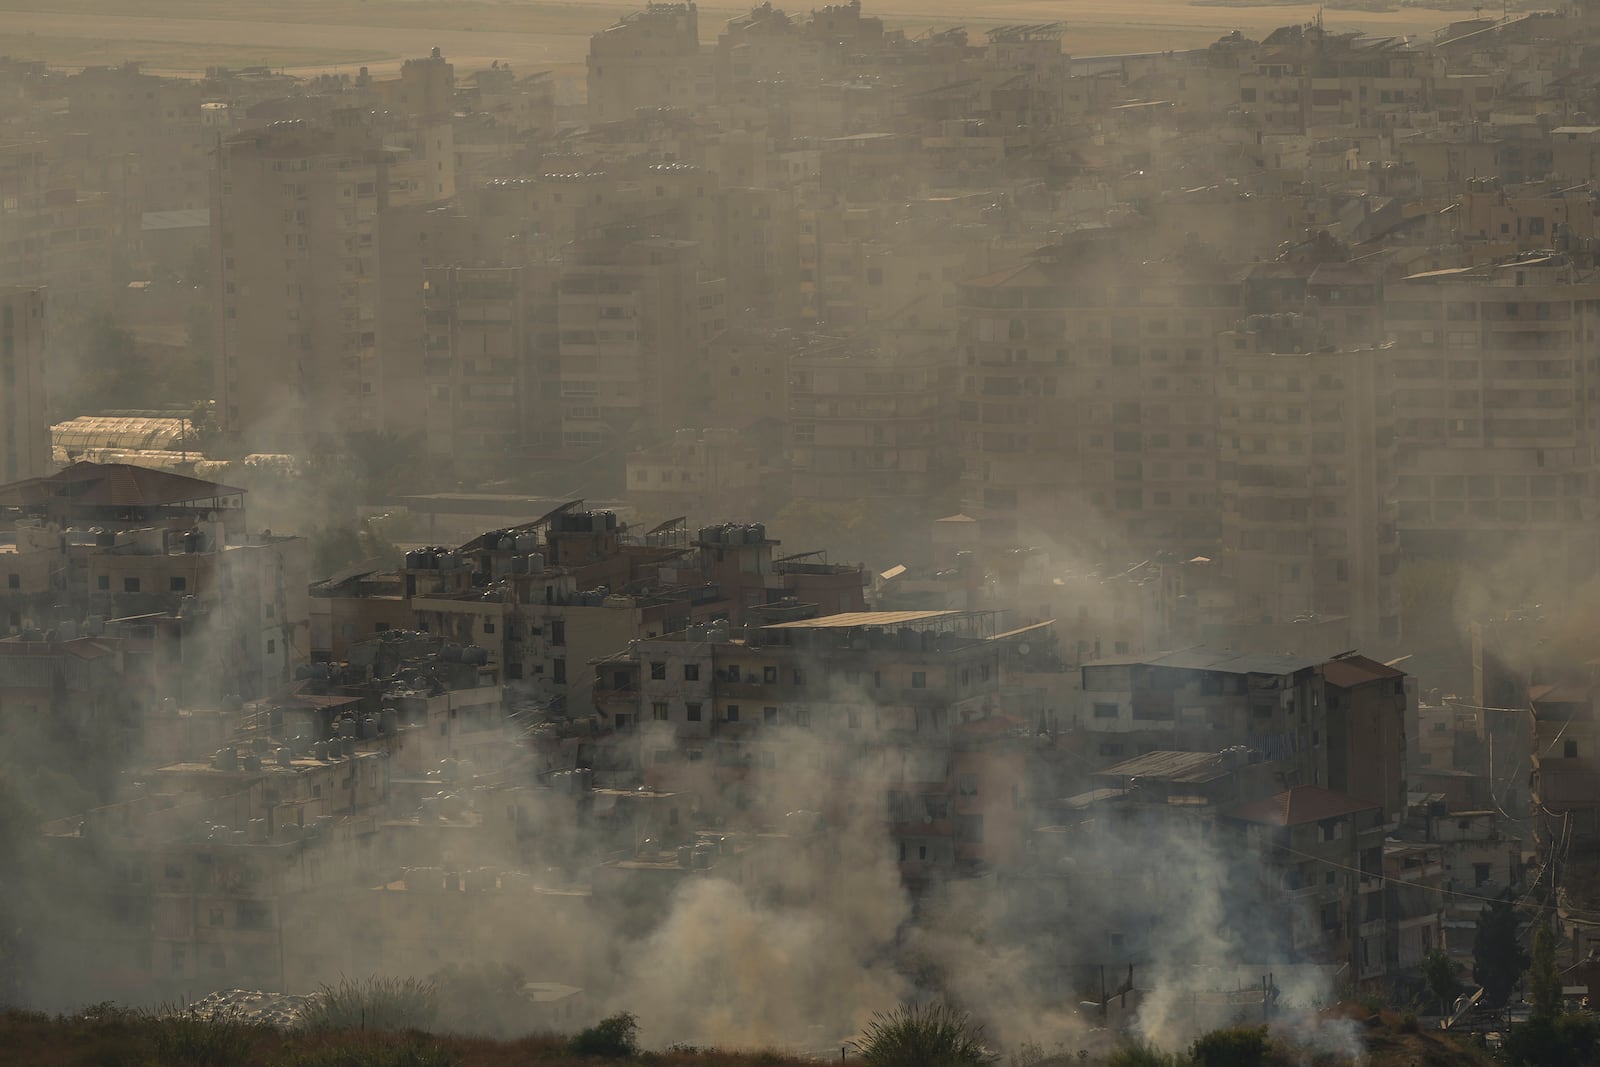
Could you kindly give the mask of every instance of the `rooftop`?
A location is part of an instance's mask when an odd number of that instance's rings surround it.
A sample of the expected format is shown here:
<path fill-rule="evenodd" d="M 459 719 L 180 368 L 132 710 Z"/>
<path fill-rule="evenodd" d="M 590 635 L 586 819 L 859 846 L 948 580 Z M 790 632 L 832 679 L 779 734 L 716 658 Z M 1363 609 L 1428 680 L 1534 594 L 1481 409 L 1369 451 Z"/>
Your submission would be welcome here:
<path fill-rule="evenodd" d="M 40 506 L 59 501 L 79 507 L 114 508 L 145 508 L 188 504 L 216 507 L 226 498 L 242 498 L 247 490 L 169 472 L 124 464 L 99 464 L 80 461 L 50 476 L 14 482 L 0 487 L 0 507 L 21 507 Z"/>
<path fill-rule="evenodd" d="M 928 622 L 967 614 L 956 610 L 935 611 L 859 612 L 840 613 L 825 617 L 775 624 L 765 629 L 846 629 L 869 626 L 894 626 Z"/>
<path fill-rule="evenodd" d="M 1173 751 L 1152 751 L 1095 772 L 1097 777 L 1133 778 L 1154 779 L 1183 784 L 1202 784 L 1224 776 L 1229 772 L 1221 753 Z"/>
<path fill-rule="evenodd" d="M 1238 806 L 1225 813 L 1226 817 L 1238 821 L 1271 826 L 1290 827 L 1345 816 L 1359 812 L 1379 810 L 1379 806 L 1335 791 L 1316 786 L 1302 785 L 1263 799 Z"/>
<path fill-rule="evenodd" d="M 1308 656 L 1285 653 L 1246 653 L 1197 645 L 1189 648 L 1152 657 L 1117 657 L 1089 663 L 1084 667 L 1134 665 L 1208 671 L 1230 674 L 1252 674 L 1287 675 L 1315 667 L 1332 659 L 1332 655 Z"/>

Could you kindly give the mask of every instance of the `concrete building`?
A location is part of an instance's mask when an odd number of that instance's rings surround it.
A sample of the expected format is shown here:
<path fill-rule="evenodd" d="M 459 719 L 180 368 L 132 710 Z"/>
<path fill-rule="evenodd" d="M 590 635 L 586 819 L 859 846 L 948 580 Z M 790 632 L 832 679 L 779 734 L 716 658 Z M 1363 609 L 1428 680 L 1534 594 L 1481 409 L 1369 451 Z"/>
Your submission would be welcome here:
<path fill-rule="evenodd" d="M 1355 796 L 1388 818 L 1398 818 L 1403 805 L 1406 701 L 1403 673 L 1350 653 L 1331 658 L 1263 654 L 1243 655 L 1201 646 L 1162 656 L 1085 663 L 1074 728 L 1101 744 L 1101 756 L 1109 761 L 1151 748 L 1206 752 L 1241 747 L 1268 761 L 1282 762 L 1285 786 L 1316 786 Z"/>
<path fill-rule="evenodd" d="M 802 499 L 853 500 L 932 497 L 954 483 L 956 458 L 944 431 L 952 413 L 947 402 L 955 372 L 947 354 L 934 349 L 898 354 L 891 351 L 854 349 L 835 352 L 808 352 L 790 360 L 788 452 L 792 475 L 791 496 Z"/>
<path fill-rule="evenodd" d="M 1600 284 L 1565 254 L 1531 255 L 1481 268 L 1452 268 L 1412 276 L 1385 288 L 1385 315 L 1395 346 L 1389 355 L 1393 368 L 1400 542 L 1409 552 L 1443 558 L 1469 558 L 1476 550 L 1493 551 L 1513 539 L 1524 552 L 1537 545 L 1556 572 L 1572 580 L 1594 570 L 1593 539 L 1585 531 L 1593 496 L 1592 318 Z"/>
<path fill-rule="evenodd" d="M 0 288 L 0 426 L 0 477 L 9 482 L 46 475 L 53 465 L 48 421 L 45 382 L 49 343 L 46 295 L 43 289 Z"/>
<path fill-rule="evenodd" d="M 1387 350 L 1381 348 L 1314 350 L 1299 337 L 1275 335 L 1264 316 L 1246 320 L 1258 328 L 1226 332 L 1218 338 L 1219 411 L 1218 460 L 1222 521 L 1222 568 L 1233 582 L 1238 618 L 1275 627 L 1314 617 L 1339 616 L 1348 619 L 1350 644 L 1390 646 L 1399 636 L 1399 602 L 1394 582 L 1398 550 L 1394 493 L 1395 444 Z"/>
<path fill-rule="evenodd" d="M 251 451 L 301 453 L 332 442 L 338 430 L 377 429 L 383 402 L 377 343 L 378 292 L 377 219 L 388 196 L 388 160 L 352 121 L 331 129 L 294 120 L 231 136 L 219 150 L 212 197 L 212 253 L 219 277 L 214 290 L 215 370 L 218 422 L 229 439 Z"/>
<path fill-rule="evenodd" d="M 608 29 L 592 36 L 587 63 L 587 100 L 590 120 L 599 124 L 630 118 L 636 109 L 666 107 L 693 109 L 712 102 L 715 86 L 713 65 L 700 43 L 697 6 L 693 3 L 651 3 L 640 11 L 631 12 Z"/>

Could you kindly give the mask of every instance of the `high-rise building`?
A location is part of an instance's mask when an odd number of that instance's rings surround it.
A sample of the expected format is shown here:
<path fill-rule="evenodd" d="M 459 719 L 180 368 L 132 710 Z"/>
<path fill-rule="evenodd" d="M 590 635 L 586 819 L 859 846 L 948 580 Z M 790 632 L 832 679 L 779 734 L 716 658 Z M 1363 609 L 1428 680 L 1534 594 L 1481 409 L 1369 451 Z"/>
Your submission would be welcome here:
<path fill-rule="evenodd" d="M 0 289 L 0 478 L 7 482 L 46 475 L 50 467 L 51 449 L 44 380 L 48 335 L 45 289 L 16 287 Z"/>
<path fill-rule="evenodd" d="M 714 67 L 700 47 L 697 5 L 690 3 L 650 3 L 642 10 L 628 14 L 611 27 L 592 36 L 587 65 L 588 111 L 593 122 L 611 122 L 631 117 L 636 108 L 671 106 L 687 108 L 711 102 L 714 94 Z"/>
<path fill-rule="evenodd" d="M 1292 329 L 1273 329 L 1274 317 L 1254 316 L 1243 329 L 1223 333 L 1218 342 L 1219 410 L 1218 463 L 1224 568 L 1232 583 L 1238 622 L 1278 627 L 1329 615 L 1346 619 L 1349 643 L 1372 646 L 1399 636 L 1398 599 L 1394 581 L 1398 551 L 1393 493 L 1394 439 L 1386 347 L 1316 350 Z"/>
<path fill-rule="evenodd" d="M 219 423 L 230 439 L 254 451 L 301 452 L 342 432 L 379 426 L 377 219 L 388 193 L 386 160 L 354 123 L 327 128 L 289 120 L 236 135 L 222 144 L 213 189 L 213 250 L 219 279 L 215 291 L 215 370 Z"/>
<path fill-rule="evenodd" d="M 1387 286 L 1384 309 L 1393 349 L 1400 538 L 1408 553 L 1452 558 L 1479 548 L 1491 551 L 1514 542 L 1522 552 L 1538 551 L 1550 573 L 1578 577 L 1593 570 L 1592 500 L 1594 473 L 1596 325 L 1600 310 L 1600 278 L 1561 253 L 1535 253 L 1490 266 L 1430 271 Z"/>

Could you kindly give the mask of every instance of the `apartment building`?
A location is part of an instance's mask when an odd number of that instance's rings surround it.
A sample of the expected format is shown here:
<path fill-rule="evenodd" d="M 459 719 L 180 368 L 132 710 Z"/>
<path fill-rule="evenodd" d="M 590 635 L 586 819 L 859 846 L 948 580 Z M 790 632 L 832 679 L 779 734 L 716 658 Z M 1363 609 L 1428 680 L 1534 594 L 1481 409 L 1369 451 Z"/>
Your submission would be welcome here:
<path fill-rule="evenodd" d="M 1388 958 L 1384 904 L 1384 819 L 1378 806 L 1330 789 L 1307 784 L 1293 787 L 1277 795 L 1241 805 L 1223 813 L 1222 821 L 1253 854 L 1260 856 L 1255 898 L 1264 902 L 1258 917 L 1258 936 L 1291 958 L 1347 965 L 1356 981 L 1381 977 Z"/>
<path fill-rule="evenodd" d="M 1117 263 L 1126 253 L 1113 232 L 1040 251 L 1028 262 L 964 284 L 960 287 L 960 375 L 958 421 L 964 465 L 963 494 L 979 514 L 1010 517 L 1021 527 L 1063 543 L 1085 544 L 1103 557 L 1136 560 L 1162 549 L 1194 554 L 1217 543 L 1214 338 L 1239 318 L 1241 285 L 1216 264 L 1161 262 L 1130 269 Z"/>
<path fill-rule="evenodd" d="M 558 306 L 562 448 L 574 457 L 614 451 L 627 442 L 696 424 L 704 378 L 698 356 L 703 345 L 726 327 L 723 280 L 706 277 L 699 266 L 699 248 L 692 242 L 661 237 L 632 241 L 594 241 L 573 249 L 573 257 L 562 268 Z"/>
<path fill-rule="evenodd" d="M 1335 657 L 1237 653 L 1198 646 L 1165 655 L 1105 660 L 1083 665 L 1075 727 L 1099 746 L 1091 755 L 1109 763 L 1153 749 L 1212 753 L 1240 746 L 1266 760 L 1281 763 L 1284 786 L 1317 786 L 1350 794 L 1395 819 L 1403 803 L 1406 706 L 1408 701 L 1403 673 L 1350 653 Z"/>
<path fill-rule="evenodd" d="M 556 268 L 531 266 L 482 267 L 440 266 L 423 270 L 422 301 L 425 329 L 422 371 L 426 391 L 425 448 L 436 463 L 461 471 L 505 470 L 514 457 L 545 453 L 556 445 L 549 428 L 559 420 L 554 353 Z"/>
<path fill-rule="evenodd" d="M 614 746 L 637 751 L 640 774 L 653 788 L 700 794 L 702 806 L 756 826 L 796 809 L 815 810 L 837 825 L 864 818 L 886 824 L 903 877 L 915 884 L 1015 858 L 1020 847 L 1021 751 L 1011 744 L 1027 730 L 999 715 L 1000 650 L 1013 635 L 995 633 L 993 613 L 948 611 L 849 612 L 751 627 L 738 637 L 730 629 L 698 627 L 639 644 L 596 665 L 597 711 L 616 732 Z"/>
<path fill-rule="evenodd" d="M 1394 583 L 1398 550 L 1394 493 L 1395 443 L 1388 348 L 1323 349 L 1305 336 L 1292 316 L 1251 316 L 1240 329 L 1221 333 L 1217 342 L 1219 397 L 1218 461 L 1224 571 L 1233 582 L 1238 618 L 1272 627 L 1331 615 L 1346 618 L 1350 644 L 1370 646 L 1399 637 L 1398 593 Z"/>
<path fill-rule="evenodd" d="M 790 361 L 788 446 L 792 497 L 806 499 L 847 500 L 930 497 L 954 483 L 956 457 L 945 432 L 952 412 L 947 400 L 956 371 L 947 352 L 932 348 L 902 353 L 853 346 L 835 351 L 804 352 Z"/>
<path fill-rule="evenodd" d="M 50 346 L 45 289 L 0 288 L 0 427 L 0 477 L 9 482 L 44 476 L 51 469 L 52 457 L 45 379 Z"/>
<path fill-rule="evenodd" d="M 1600 283 L 1563 253 L 1538 253 L 1483 267 L 1445 269 L 1412 276 L 1385 287 L 1384 312 L 1394 344 L 1389 356 L 1393 370 L 1400 541 L 1408 552 L 1448 558 L 1514 541 L 1528 551 L 1536 544 L 1558 573 L 1577 578 L 1593 571 L 1593 550 L 1585 530 L 1593 494 L 1595 311 Z"/>
<path fill-rule="evenodd" d="M 715 91 L 715 71 L 700 43 L 697 6 L 690 3 L 650 3 L 642 10 L 627 14 L 614 25 L 592 37 L 587 62 L 587 100 L 590 120 L 599 124 L 630 118 L 636 109 L 667 107 L 690 109 L 711 103 Z"/>
<path fill-rule="evenodd" d="M 658 518 L 681 515 L 692 525 L 725 514 L 765 511 L 772 503 L 764 488 L 757 451 L 736 429 L 710 428 L 704 430 L 680 429 L 668 442 L 647 450 L 630 453 L 627 459 L 627 501 L 640 515 Z"/>
<path fill-rule="evenodd" d="M 377 345 L 378 291 L 377 247 L 378 215 L 388 196 L 387 160 L 354 122 L 330 128 L 293 120 L 234 135 L 218 151 L 212 203 L 212 252 L 219 274 L 214 290 L 215 367 L 218 421 L 228 438 L 251 451 L 299 453 L 331 441 L 341 431 L 378 428 L 382 401 Z"/>
<path fill-rule="evenodd" d="M 0 624 L 13 633 L 74 627 L 86 620 L 143 620 L 149 627 L 172 626 L 182 633 L 170 651 L 172 673 L 189 698 L 252 697 L 287 680 L 309 656 L 308 545 L 303 538 L 245 531 L 241 490 L 185 476 L 136 467 L 79 463 L 49 478 L 0 486 L 0 508 L 9 511 L 10 542 L 0 557 L 7 587 L 0 591 Z"/>

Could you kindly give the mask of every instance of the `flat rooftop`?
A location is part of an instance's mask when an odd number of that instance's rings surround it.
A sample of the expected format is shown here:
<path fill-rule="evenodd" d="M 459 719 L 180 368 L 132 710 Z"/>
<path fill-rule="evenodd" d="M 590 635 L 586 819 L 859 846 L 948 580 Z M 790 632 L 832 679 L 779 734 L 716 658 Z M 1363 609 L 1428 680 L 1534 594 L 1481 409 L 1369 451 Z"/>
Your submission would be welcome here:
<path fill-rule="evenodd" d="M 930 621 L 968 614 L 954 609 L 934 611 L 863 612 L 846 612 L 818 618 L 775 624 L 762 628 L 767 629 L 845 629 L 868 626 L 893 626 Z"/>

